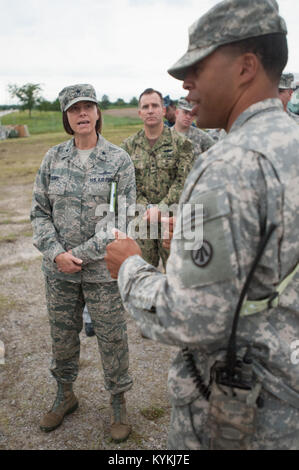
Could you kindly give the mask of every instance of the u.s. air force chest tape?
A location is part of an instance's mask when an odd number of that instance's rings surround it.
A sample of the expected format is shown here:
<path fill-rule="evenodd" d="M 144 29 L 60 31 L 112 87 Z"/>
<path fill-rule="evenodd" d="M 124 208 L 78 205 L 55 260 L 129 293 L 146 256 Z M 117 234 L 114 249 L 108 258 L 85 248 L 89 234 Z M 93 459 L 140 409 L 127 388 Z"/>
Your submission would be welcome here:
<path fill-rule="evenodd" d="M 181 268 L 176 270 L 176 273 L 185 287 L 192 287 L 208 285 L 216 282 L 225 281 L 236 277 L 238 269 L 232 233 L 229 218 L 231 212 L 228 195 L 224 187 L 218 187 L 199 194 L 192 194 L 190 200 L 181 206 L 173 237 L 175 252 L 178 258 L 182 260 Z"/>

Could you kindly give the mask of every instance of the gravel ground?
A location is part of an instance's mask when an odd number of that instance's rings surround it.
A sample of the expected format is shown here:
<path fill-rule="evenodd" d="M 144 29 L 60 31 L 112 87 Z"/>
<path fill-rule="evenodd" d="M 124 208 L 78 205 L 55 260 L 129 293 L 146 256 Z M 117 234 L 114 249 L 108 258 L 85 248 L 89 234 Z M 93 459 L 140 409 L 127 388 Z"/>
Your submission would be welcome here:
<path fill-rule="evenodd" d="M 28 220 L 30 185 L 16 191 L 10 190 L 1 200 L 2 218 L 0 222 L 0 345 L 5 346 L 5 363 L 0 365 L 0 450 L 130 450 L 166 449 L 170 410 L 166 386 L 169 364 L 176 350 L 141 337 L 139 330 L 134 321 L 127 315 L 130 356 L 130 371 L 134 381 L 133 388 L 126 394 L 128 415 L 133 430 L 127 441 L 117 445 L 109 438 L 109 395 L 104 388 L 102 370 L 95 336 L 88 339 L 83 329 L 80 336 L 81 342 L 80 372 L 74 388 L 79 400 L 79 407 L 76 412 L 66 417 L 62 425 L 53 432 L 46 434 L 39 430 L 39 420 L 55 399 L 56 385 L 49 372 L 51 345 L 47 315 L 45 305 L 43 278 L 41 271 L 41 257 L 33 247 L 28 232 L 30 228 Z M 5 212 L 12 206 L 17 207 L 14 218 L 4 222 Z"/>

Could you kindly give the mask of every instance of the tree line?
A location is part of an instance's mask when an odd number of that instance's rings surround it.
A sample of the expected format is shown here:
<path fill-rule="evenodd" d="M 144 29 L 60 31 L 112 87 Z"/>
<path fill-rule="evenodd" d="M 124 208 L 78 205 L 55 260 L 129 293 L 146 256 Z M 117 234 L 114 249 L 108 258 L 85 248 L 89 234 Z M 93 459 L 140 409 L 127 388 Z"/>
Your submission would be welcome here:
<path fill-rule="evenodd" d="M 58 98 L 52 102 L 47 100 L 42 97 L 42 88 L 41 84 L 28 83 L 21 86 L 14 84 L 8 84 L 8 92 L 12 98 L 17 98 L 20 104 L 10 106 L 4 105 L 0 105 L 0 109 L 14 108 L 19 109 L 28 110 L 30 118 L 33 108 L 42 111 L 60 111 L 60 104 Z M 104 94 L 99 102 L 100 109 L 107 109 L 111 107 L 116 107 L 137 106 L 139 102 L 135 96 L 128 102 L 121 98 L 119 98 L 114 102 L 110 101 L 109 96 Z"/>

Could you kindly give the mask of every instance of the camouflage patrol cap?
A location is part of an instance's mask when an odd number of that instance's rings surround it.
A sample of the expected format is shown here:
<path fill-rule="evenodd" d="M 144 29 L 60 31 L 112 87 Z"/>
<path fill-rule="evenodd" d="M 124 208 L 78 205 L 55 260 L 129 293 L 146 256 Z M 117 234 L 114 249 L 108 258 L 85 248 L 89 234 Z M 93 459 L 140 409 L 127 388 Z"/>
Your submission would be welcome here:
<path fill-rule="evenodd" d="M 189 44 L 187 52 L 168 71 L 169 74 L 180 80 L 184 80 L 188 69 L 215 51 L 218 47 L 245 39 L 275 33 L 282 33 L 287 34 L 287 30 L 285 22 L 279 15 L 279 8 L 276 0 L 225 0 L 217 4 L 198 20 L 189 28 Z"/>
<path fill-rule="evenodd" d="M 291 89 L 292 87 L 292 83 L 294 80 L 294 75 L 291 73 L 287 73 L 289 74 L 282 74 L 281 77 L 279 84 L 279 89 Z"/>
<path fill-rule="evenodd" d="M 92 85 L 86 84 L 78 84 L 66 87 L 59 93 L 59 99 L 62 112 L 66 111 L 74 104 L 80 101 L 91 101 L 97 104 L 97 100 L 95 90 Z"/>
<path fill-rule="evenodd" d="M 186 110 L 187 111 L 191 111 L 193 107 L 188 101 L 182 98 L 178 101 L 178 106 L 176 106 L 180 109 Z"/>

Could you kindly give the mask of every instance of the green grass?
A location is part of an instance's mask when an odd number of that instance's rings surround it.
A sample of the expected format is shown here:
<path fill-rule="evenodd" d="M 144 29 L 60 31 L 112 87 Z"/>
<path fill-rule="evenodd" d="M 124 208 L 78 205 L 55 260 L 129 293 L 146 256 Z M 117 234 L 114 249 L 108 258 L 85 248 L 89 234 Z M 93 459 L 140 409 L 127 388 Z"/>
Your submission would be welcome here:
<path fill-rule="evenodd" d="M 122 117 L 107 115 L 103 115 L 103 131 L 105 131 L 105 128 L 114 127 L 112 128 L 134 126 L 142 127 L 141 121 L 139 118 L 129 117 Z"/>
<path fill-rule="evenodd" d="M 2 125 L 27 125 L 30 135 L 39 134 L 53 132 L 63 132 L 63 128 L 61 116 L 61 112 L 56 111 L 44 112 L 36 111 L 32 111 L 32 118 L 29 117 L 28 111 L 21 111 L 12 113 L 2 117 L 1 120 Z"/>
<path fill-rule="evenodd" d="M 52 133 L 64 132 L 62 121 L 62 114 L 58 111 L 38 111 L 32 111 L 31 119 L 27 111 L 21 111 L 9 114 L 1 118 L 2 125 L 27 125 L 30 135 Z M 103 133 L 110 128 L 116 129 L 115 128 L 136 126 L 141 127 L 141 123 L 140 118 L 112 116 L 103 114 Z"/>
<path fill-rule="evenodd" d="M 27 112 L 13 113 L 2 118 L 2 124 L 27 124 L 30 132 L 30 137 L 22 138 L 7 139 L 0 142 L 0 187 L 23 184 L 33 184 L 37 171 L 45 154 L 49 148 L 71 138 L 64 130 L 61 124 L 61 112 L 44 112 L 34 111 L 32 119 L 30 120 Z M 136 118 L 105 115 L 103 118 L 103 128 L 102 133 L 105 138 L 116 145 L 120 145 L 122 141 L 142 128 L 142 122 Z M 0 191 L 0 202 L 5 196 L 5 191 Z"/>
<path fill-rule="evenodd" d="M 149 420 L 154 421 L 165 415 L 165 410 L 162 409 L 162 408 L 155 406 L 149 406 L 151 407 L 141 409 L 140 412 L 145 418 Z"/>

